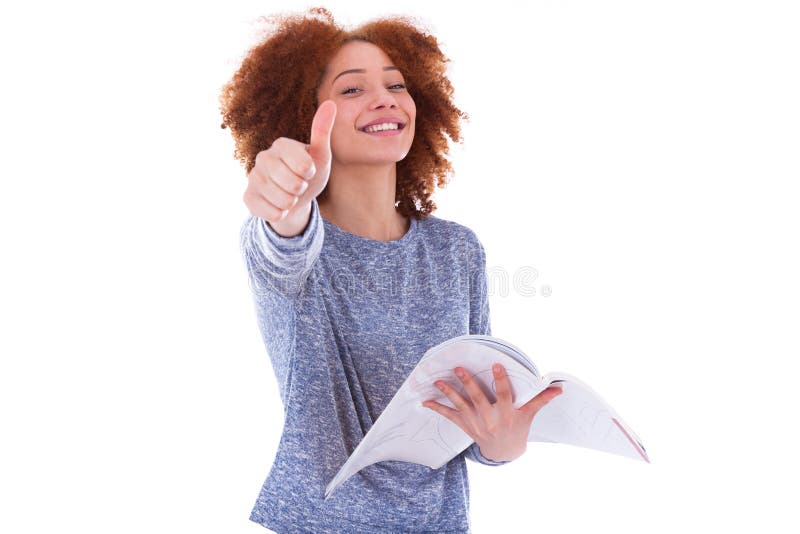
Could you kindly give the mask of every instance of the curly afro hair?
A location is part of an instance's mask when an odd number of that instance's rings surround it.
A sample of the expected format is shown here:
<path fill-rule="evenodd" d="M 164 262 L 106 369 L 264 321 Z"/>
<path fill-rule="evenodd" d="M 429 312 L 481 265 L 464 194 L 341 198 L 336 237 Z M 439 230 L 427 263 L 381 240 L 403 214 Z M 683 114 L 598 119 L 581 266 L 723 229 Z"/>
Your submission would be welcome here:
<path fill-rule="evenodd" d="M 246 52 L 240 67 L 223 87 L 220 96 L 222 128 L 230 128 L 236 146 L 234 157 L 242 162 L 249 174 L 259 152 L 268 148 L 278 137 L 286 137 L 309 144 L 311 122 L 318 106 L 316 93 L 328 62 L 343 44 L 357 39 L 369 42 L 381 48 L 400 70 L 417 110 L 414 141 L 406 157 L 397 163 L 396 207 L 406 217 L 425 218 L 437 208 L 431 197 L 436 186 L 444 187 L 452 173 L 452 166 L 445 156 L 449 153 L 448 136 L 455 142 L 462 142 L 460 121 L 470 118 L 453 104 L 453 87 L 446 75 L 446 63 L 450 61 L 441 51 L 437 39 L 409 17 L 399 16 L 370 21 L 353 30 L 346 30 L 337 25 L 328 9 L 316 7 L 305 14 L 278 14 L 263 18 L 267 23 L 264 40 Z M 327 188 L 317 197 L 325 199 Z"/>

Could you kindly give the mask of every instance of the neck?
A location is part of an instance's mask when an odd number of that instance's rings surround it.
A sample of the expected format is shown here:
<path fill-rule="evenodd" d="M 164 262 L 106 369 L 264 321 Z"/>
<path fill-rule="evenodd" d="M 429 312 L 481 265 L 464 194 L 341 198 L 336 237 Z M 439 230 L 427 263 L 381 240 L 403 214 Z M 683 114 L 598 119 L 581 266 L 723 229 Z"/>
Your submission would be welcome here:
<path fill-rule="evenodd" d="M 326 198 L 318 201 L 320 213 L 325 219 L 347 232 L 370 239 L 381 241 L 391 241 L 399 239 L 408 231 L 410 221 L 399 213 L 395 206 L 396 172 L 396 163 L 373 166 L 347 166 L 337 165 L 335 158 L 332 162 L 330 177 L 326 188 L 327 194 Z"/>

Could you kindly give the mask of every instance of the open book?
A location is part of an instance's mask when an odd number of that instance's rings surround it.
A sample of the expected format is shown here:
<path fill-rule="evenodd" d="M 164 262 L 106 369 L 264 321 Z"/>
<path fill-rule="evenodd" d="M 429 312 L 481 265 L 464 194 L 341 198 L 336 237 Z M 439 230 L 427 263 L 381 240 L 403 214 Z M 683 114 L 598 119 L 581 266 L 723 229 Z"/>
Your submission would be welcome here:
<path fill-rule="evenodd" d="M 433 347 L 426 352 L 359 444 L 326 488 L 326 499 L 345 481 L 362 469 L 377 462 L 390 460 L 412 462 L 438 469 L 473 443 L 469 435 L 449 419 L 422 405 L 423 401 L 431 399 L 455 409 L 453 403 L 433 384 L 440 379 L 445 380 L 465 398 L 471 398 L 452 370 L 458 366 L 465 368 L 480 386 L 490 403 L 496 402 L 495 387 L 492 366 L 497 361 L 504 366 L 511 383 L 514 407 L 518 408 L 552 384 L 558 383 L 564 391 L 538 411 L 533 420 L 528 440 L 568 444 L 607 452 L 650 463 L 641 442 L 617 413 L 583 382 L 566 373 L 550 373 L 542 377 L 531 360 L 519 349 L 495 336 L 465 335 L 453 338 Z"/>

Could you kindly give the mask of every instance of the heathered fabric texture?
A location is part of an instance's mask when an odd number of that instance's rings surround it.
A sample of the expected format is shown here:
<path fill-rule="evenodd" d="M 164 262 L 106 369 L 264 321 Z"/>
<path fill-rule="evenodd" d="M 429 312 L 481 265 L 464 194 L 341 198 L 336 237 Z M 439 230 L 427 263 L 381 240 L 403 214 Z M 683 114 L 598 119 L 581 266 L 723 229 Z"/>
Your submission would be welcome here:
<path fill-rule="evenodd" d="M 465 458 L 487 465 L 503 465 L 482 457 L 475 443 L 438 470 L 402 461 L 379 462 L 359 471 L 324 501 L 324 489 L 376 420 L 426 350 L 450 338 L 466 334 L 491 334 L 484 249 L 473 231 L 457 223 L 431 216 L 419 221 L 412 218 L 408 232 L 398 240 L 383 242 L 351 234 L 322 218 L 314 198 L 309 224 L 302 234 L 288 239 L 279 235 L 262 219 L 249 215 L 241 229 L 242 252 L 248 272 L 260 331 L 277 379 L 284 410 L 284 426 L 275 459 L 252 510 L 250 519 L 279 533 L 295 532 L 470 532 L 468 475 Z M 280 422 L 263 420 L 263 424 L 276 425 Z"/>

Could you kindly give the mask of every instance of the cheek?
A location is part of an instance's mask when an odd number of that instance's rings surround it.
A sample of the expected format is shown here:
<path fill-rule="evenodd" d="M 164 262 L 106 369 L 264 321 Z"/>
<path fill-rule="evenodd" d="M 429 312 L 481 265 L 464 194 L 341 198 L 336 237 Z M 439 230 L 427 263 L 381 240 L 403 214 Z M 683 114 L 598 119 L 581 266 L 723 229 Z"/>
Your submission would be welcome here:
<path fill-rule="evenodd" d="M 410 118 L 414 118 L 415 120 L 416 114 L 416 106 L 414 101 L 409 94 L 406 102 L 404 106 Z"/>
<path fill-rule="evenodd" d="M 340 116 L 337 110 L 336 119 L 333 124 L 333 130 L 331 133 L 331 143 L 334 139 L 343 140 L 353 136 L 357 133 L 352 119 L 351 118 Z"/>
<path fill-rule="evenodd" d="M 357 118 L 351 114 L 349 114 L 344 110 L 337 108 L 337 113 L 331 135 L 331 146 L 334 151 L 339 152 L 350 149 L 347 147 L 353 146 L 359 133 L 356 129 L 357 122 Z"/>
<path fill-rule="evenodd" d="M 416 108 L 415 108 L 412 103 L 411 107 L 407 108 L 410 122 L 410 126 L 414 129 L 415 129 L 416 123 Z"/>
<path fill-rule="evenodd" d="M 337 104 L 337 111 L 334 126 L 334 132 L 338 132 L 340 134 L 351 134 L 356 131 L 357 123 L 357 118 L 356 114 L 346 107 Z"/>

